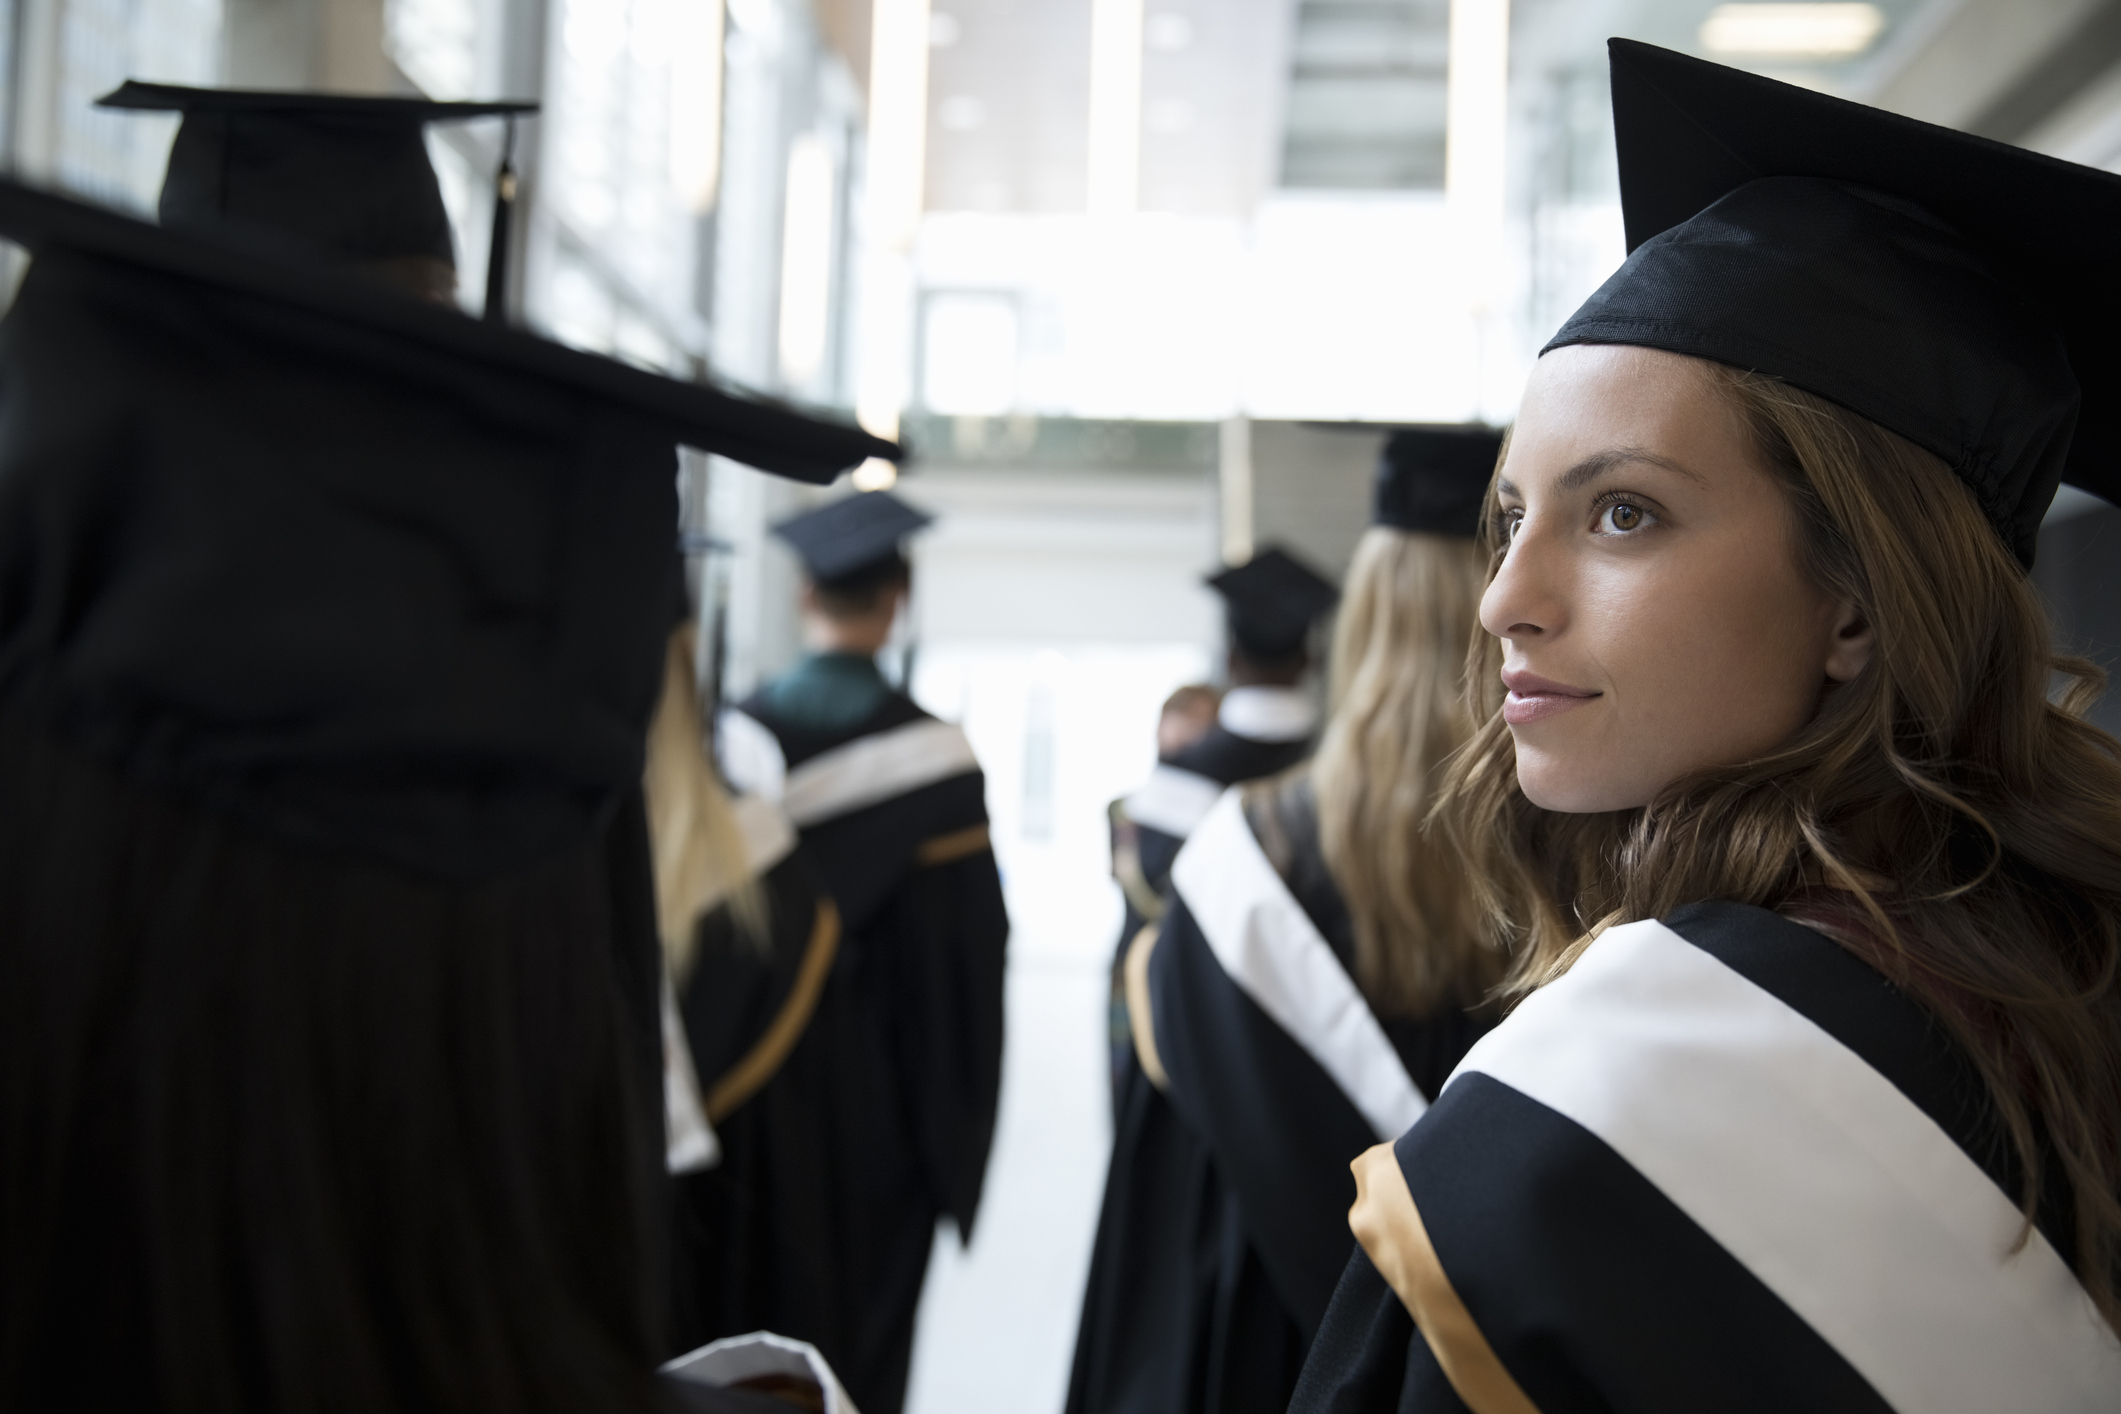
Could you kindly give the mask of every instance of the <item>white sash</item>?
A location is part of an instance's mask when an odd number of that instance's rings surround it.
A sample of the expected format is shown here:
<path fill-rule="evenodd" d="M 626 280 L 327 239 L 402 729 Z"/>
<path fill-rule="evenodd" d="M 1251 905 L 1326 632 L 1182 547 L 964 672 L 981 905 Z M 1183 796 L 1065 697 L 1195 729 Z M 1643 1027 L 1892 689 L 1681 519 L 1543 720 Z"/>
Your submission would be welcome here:
<path fill-rule="evenodd" d="M 1242 686 L 1229 689 L 1218 708 L 1218 723 L 1232 734 L 1258 742 L 1283 743 L 1306 740 L 1316 728 L 1320 711 L 1309 695 L 1294 687 Z"/>
<path fill-rule="evenodd" d="M 759 878 L 767 874 L 793 850 L 797 842 L 796 830 L 785 811 L 775 802 L 755 793 L 746 793 L 732 801 L 732 809 L 743 845 L 750 878 Z"/>
<path fill-rule="evenodd" d="M 1424 1113 L 1427 1104 L 1353 980 L 1264 854 L 1243 815 L 1238 789 L 1224 792 L 1180 852 L 1172 870 L 1173 885 L 1227 974 L 1324 1069 L 1381 1138 L 1394 1139 Z"/>
<path fill-rule="evenodd" d="M 1876 1070 L 1799 1012 L 1659 923 L 1644 920 L 1602 935 L 1565 976 L 1527 998 L 1505 1024 L 1478 1042 L 1453 1074 L 1483 1073 L 1581 1125 L 1616 1151 L 1836 1349 L 1899 1414 L 2109 1414 L 2121 1406 L 2121 1346 L 2058 1255 L 2037 1230 L 2014 1252 L 2024 1222 L 2015 1205 L 1941 1128 Z"/>
<path fill-rule="evenodd" d="M 1142 786 L 1126 797 L 1122 804 L 1127 817 L 1135 823 L 1181 839 L 1187 838 L 1213 807 L 1225 788 L 1222 783 L 1192 771 L 1167 764 L 1158 764 Z"/>
<path fill-rule="evenodd" d="M 926 718 L 859 738 L 825 752 L 790 770 L 773 732 L 747 713 L 731 708 L 721 713 L 718 735 L 722 768 L 733 787 L 780 807 L 797 828 L 807 828 L 943 780 L 978 771 L 978 761 L 960 727 Z M 754 856 L 754 867 L 761 871 L 770 866 Z"/>
<path fill-rule="evenodd" d="M 979 765 L 967 738 L 958 726 L 926 718 L 859 738 L 810 759 L 788 772 L 782 805 L 797 827 L 808 828 L 950 778 L 977 772 Z"/>

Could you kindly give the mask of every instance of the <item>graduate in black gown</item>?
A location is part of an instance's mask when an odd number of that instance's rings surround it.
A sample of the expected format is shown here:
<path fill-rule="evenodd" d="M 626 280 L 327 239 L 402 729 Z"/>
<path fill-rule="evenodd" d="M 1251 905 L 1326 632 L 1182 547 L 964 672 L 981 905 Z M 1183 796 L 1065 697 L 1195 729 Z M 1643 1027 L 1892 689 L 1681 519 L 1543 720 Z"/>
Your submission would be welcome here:
<path fill-rule="evenodd" d="M 1168 911 L 1130 946 L 1124 969 L 1131 1033 L 1113 1153 L 1067 1402 L 1071 1412 L 1283 1410 L 1349 1253 L 1350 1159 L 1410 1125 L 1491 1018 L 1478 1010 L 1500 971 L 1461 873 L 1420 832 L 1435 773 L 1472 730 L 1462 699 L 1464 656 L 1486 564 L 1473 538 L 1500 439 L 1488 429 L 1432 428 L 1397 433 L 1380 459 L 1373 524 L 1358 548 L 1341 599 L 1331 661 L 1334 711 L 1315 759 L 1222 794 L 1176 856 Z"/>
<path fill-rule="evenodd" d="M 968 1239 L 978 1206 L 998 1100 L 1002 1035 L 1002 978 L 1008 923 L 988 833 L 983 774 L 961 729 L 930 716 L 884 679 L 875 662 L 911 585 L 901 543 L 929 519 L 886 491 L 849 495 L 775 527 L 804 561 L 803 614 L 815 652 L 722 718 L 719 741 L 733 785 L 777 801 L 798 830 L 801 845 L 838 917 L 838 939 L 824 987 L 831 1020 L 813 1017 L 782 1081 L 759 1097 L 767 1106 L 830 1105 L 829 1117 L 774 1122 L 758 1107 L 762 1147 L 754 1177 L 731 1176 L 728 1203 L 775 1204 L 817 1233 L 817 1205 L 828 1205 L 830 1295 L 803 1304 L 823 1324 L 813 1333 L 790 1317 L 789 1334 L 818 1340 L 865 1414 L 894 1414 L 903 1401 L 917 1304 L 941 1216 Z M 801 1186 L 776 1195 L 732 1191 L 777 1175 Z"/>
<path fill-rule="evenodd" d="M 419 124 L 456 111 L 393 100 L 256 95 L 189 98 L 164 197 L 165 229 L 0 181 L 0 232 L 34 257 L 0 332 L 0 1230 L 0 1405 L 12 1410 L 306 1409 L 560 1411 L 761 1408 L 762 1394 L 659 1384 L 663 1184 L 654 903 L 641 798 L 643 741 L 661 677 L 673 571 L 679 441 L 819 482 L 888 443 L 470 320 L 431 299 L 450 236 Z"/>
<path fill-rule="evenodd" d="M 888 1070 L 847 1041 L 865 1032 L 852 971 L 835 967 L 843 931 L 837 906 L 781 804 L 756 792 L 730 798 L 702 749 L 707 717 L 694 691 L 694 652 L 690 624 L 673 635 L 664 700 L 651 729 L 647 792 L 664 940 L 678 1024 L 669 1048 L 666 1093 L 673 1118 L 670 1166 L 679 1176 L 674 1231 L 673 1351 L 764 1328 L 797 1335 L 843 1360 L 862 1349 L 873 1326 L 847 1262 L 874 1241 L 863 1225 L 871 1199 L 870 1157 L 904 1143 L 890 1126 L 898 1104 Z M 707 1139 L 690 1151 L 677 1142 L 688 1110 Z"/>
<path fill-rule="evenodd" d="M 1226 568 L 1205 581 L 1224 599 L 1227 625 L 1226 669 L 1228 681 L 1213 724 L 1175 751 L 1163 752 L 1149 778 L 1112 808 L 1115 876 L 1122 880 L 1124 913 L 1111 971 L 1110 1039 L 1115 1106 L 1119 1099 L 1131 1044 L 1122 970 L 1127 949 L 1144 928 L 1162 916 L 1171 865 L 1189 833 L 1228 786 L 1277 774 L 1309 755 L 1319 722 L 1313 697 L 1300 686 L 1311 665 L 1308 643 L 1314 623 L 1332 610 L 1338 594 L 1331 583 L 1289 552 L 1271 545 L 1242 565 Z"/>
<path fill-rule="evenodd" d="M 2027 566 L 2058 482 L 2117 493 L 2121 178 L 1616 39 L 1612 85 L 1631 257 L 1550 342 L 1533 372 L 1491 502 L 1498 555 L 1482 605 L 1481 727 L 1446 781 L 1438 815 L 1522 947 L 1510 1017 L 1477 1043 L 1421 1121 L 1358 1161 L 1353 1256 L 1295 1394 L 1296 1411 L 2089 1411 L 2121 1408 L 2121 744 L 2082 719 L 2101 677 L 2088 661 L 2057 656 Z"/>

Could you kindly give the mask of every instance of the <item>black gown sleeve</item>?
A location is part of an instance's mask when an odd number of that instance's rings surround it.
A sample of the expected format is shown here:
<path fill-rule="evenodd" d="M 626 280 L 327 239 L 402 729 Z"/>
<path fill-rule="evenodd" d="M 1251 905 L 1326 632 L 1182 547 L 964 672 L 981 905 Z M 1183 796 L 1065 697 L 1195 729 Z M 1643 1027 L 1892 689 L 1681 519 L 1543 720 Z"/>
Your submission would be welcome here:
<path fill-rule="evenodd" d="M 1290 1406 L 1290 1414 L 1471 1414 L 1441 1372 L 1405 1307 L 1359 1247 L 1350 1257 L 1313 1345 Z"/>
<path fill-rule="evenodd" d="M 980 820 L 932 835 L 927 842 L 956 857 L 917 859 L 904 884 L 891 899 L 896 925 L 884 930 L 902 950 L 889 967 L 895 1015 L 892 1035 L 902 1082 L 910 1101 L 923 1161 L 941 1206 L 968 1239 L 981 1195 L 998 1105 L 1003 1037 L 1003 976 L 1009 926 L 995 860 L 985 841 L 983 811 Z"/>
<path fill-rule="evenodd" d="M 1379 1138 L 1330 1077 L 1292 1037 L 1262 1011 L 1223 969 L 1183 900 L 1174 897 L 1149 963 L 1158 1052 L 1169 1077 L 1171 1103 L 1202 1138 L 1243 1213 L 1244 1227 L 1289 1315 L 1308 1339 L 1318 1328 L 1353 1243 L 1346 1217 L 1356 1189 L 1347 1164 Z"/>
<path fill-rule="evenodd" d="M 1203 1365 L 1215 1317 L 1217 1268 L 1226 1203 L 1207 1150 L 1141 1068 L 1130 1047 L 1121 1066 L 1112 1150 L 1084 1296 L 1064 1414 L 1167 1414 L 1201 1407 L 1205 1382 Z"/>

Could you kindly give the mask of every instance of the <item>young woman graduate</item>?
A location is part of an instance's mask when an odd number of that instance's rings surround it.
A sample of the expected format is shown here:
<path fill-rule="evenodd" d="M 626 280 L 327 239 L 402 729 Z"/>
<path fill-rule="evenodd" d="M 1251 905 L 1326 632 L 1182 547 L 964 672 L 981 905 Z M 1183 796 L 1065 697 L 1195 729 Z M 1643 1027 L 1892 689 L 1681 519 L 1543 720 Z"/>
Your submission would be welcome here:
<path fill-rule="evenodd" d="M 1402 431 L 1380 459 L 1374 519 L 1350 570 L 1333 646 L 1334 711 L 1315 762 L 1223 793 L 1176 856 L 1168 912 L 1132 944 L 1124 968 L 1130 1030 L 1113 1153 L 1066 1407 L 1079 1413 L 1283 1410 L 1350 1249 L 1344 1216 L 1355 1191 L 1346 1164 L 1366 1147 L 1409 1126 L 1487 1022 L 1471 1014 L 1501 975 L 1500 952 L 1487 948 L 1464 876 L 1419 833 L 1441 762 L 1472 733 L 1462 694 L 1465 656 L 1486 563 L 1474 539 L 1500 439 L 1484 428 Z"/>
<path fill-rule="evenodd" d="M 1357 1162 L 1359 1243 L 1292 1402 L 1297 1411 L 2088 1411 L 2121 1408 L 2121 746 L 2079 719 L 2098 677 L 2083 661 L 2057 658 L 2025 567 L 2057 482 L 2121 490 L 2114 317 L 2121 308 L 2121 179 L 1634 44 L 1614 41 L 1611 72 L 1631 258 L 1550 342 L 1529 384 L 1492 502 L 1497 554 L 1481 611 L 1483 727 L 1455 767 L 1439 809 L 1522 949 L 1515 1013 L 1474 1047 L 1422 1122 Z"/>
<path fill-rule="evenodd" d="M 660 1382 L 663 1219 L 654 907 L 640 779 L 670 618 L 679 441 L 815 481 L 890 447 L 864 435 L 649 374 L 436 306 L 402 263 L 444 262 L 449 228 L 418 130 L 433 108 L 394 100 L 252 94 L 195 99 L 174 162 L 163 229 L 0 181 L 0 235 L 31 246 L 34 261 L 0 330 L 0 1366 L 0 1407 L 12 1411 L 591 1411 L 758 1408 L 765 1395 Z"/>

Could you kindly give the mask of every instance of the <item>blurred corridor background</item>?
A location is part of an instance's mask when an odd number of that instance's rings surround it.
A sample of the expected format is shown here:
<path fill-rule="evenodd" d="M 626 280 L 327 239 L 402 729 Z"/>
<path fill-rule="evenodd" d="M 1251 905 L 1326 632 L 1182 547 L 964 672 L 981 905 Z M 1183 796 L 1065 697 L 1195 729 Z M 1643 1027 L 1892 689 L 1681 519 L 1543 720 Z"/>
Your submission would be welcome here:
<path fill-rule="evenodd" d="M 1508 420 L 1536 350 L 1623 257 L 1603 41 L 1629 35 L 2085 163 L 2121 169 L 2121 0 L 1877 0 L 1873 3 L 1713 3 L 1697 0 L 0 0 L 0 168 L 125 210 L 150 212 L 176 119 L 95 111 L 91 100 L 125 80 L 543 101 L 512 137 L 521 182 L 510 314 L 558 340 L 844 415 L 911 445 L 896 491 L 941 519 L 915 546 L 914 612 L 890 658 L 925 708 L 964 726 L 983 761 L 1013 927 L 1004 1102 L 986 1209 L 968 1249 L 942 1233 L 922 1312 L 909 1407 L 918 1414 L 1059 1409 L 1109 1136 L 1104 1054 L 1106 973 L 1122 909 L 1108 870 L 1105 806 L 1151 768 L 1157 705 L 1175 686 L 1216 674 L 1221 620 L 1201 574 L 1278 541 L 1337 578 L 1361 532 L 1376 449 L 1395 424 Z M 795 561 L 765 525 L 826 495 L 698 456 L 685 466 L 686 513 L 725 695 L 740 696 L 796 659 Z M 2038 572 L 2068 643 L 2121 664 L 2121 512 L 2066 488 L 2048 522 Z M 463 300 L 478 310 L 504 124 L 487 121 L 429 129 L 457 232 Z M 873 463 L 856 484 L 890 485 L 893 469 Z M 2 254 L 0 292 L 19 276 L 19 256 Z"/>

